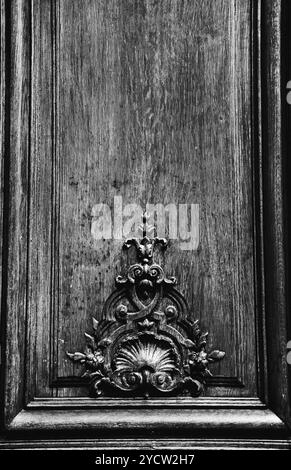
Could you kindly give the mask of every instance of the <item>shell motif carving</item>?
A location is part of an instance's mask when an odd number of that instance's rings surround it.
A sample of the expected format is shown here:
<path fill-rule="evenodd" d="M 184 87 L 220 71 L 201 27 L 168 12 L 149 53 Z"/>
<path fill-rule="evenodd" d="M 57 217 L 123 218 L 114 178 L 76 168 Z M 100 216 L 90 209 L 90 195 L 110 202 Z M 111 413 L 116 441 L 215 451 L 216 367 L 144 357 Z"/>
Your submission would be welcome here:
<path fill-rule="evenodd" d="M 134 385 L 137 389 L 141 386 L 150 389 L 155 389 L 160 391 L 173 389 L 176 385 L 176 379 L 179 374 L 179 371 L 176 366 L 177 359 L 176 354 L 170 344 L 163 340 L 156 342 L 155 338 L 145 334 L 139 338 L 131 340 L 127 340 L 120 348 L 113 360 L 115 371 L 115 377 L 118 382 L 120 388 L 127 390 L 131 390 Z"/>
<path fill-rule="evenodd" d="M 72 361 L 79 362 L 86 367 L 83 376 L 88 378 L 92 396 L 153 396 L 187 394 L 198 397 L 205 385 L 205 378 L 210 375 L 209 365 L 224 358 L 225 353 L 219 350 L 206 352 L 207 333 L 202 333 L 197 320 L 193 321 L 184 298 L 175 288 L 176 278 L 167 278 L 161 266 L 153 263 L 153 256 L 156 245 L 160 245 L 164 250 L 167 246 L 167 240 L 155 237 L 151 239 L 146 236 L 146 217 L 145 216 L 142 240 L 132 239 L 125 241 L 124 248 L 136 247 L 138 263 L 130 266 L 125 277 L 118 276 L 116 280 L 117 287 L 105 303 L 103 311 L 103 319 L 99 322 L 93 318 L 93 335 L 85 334 L 87 345 L 84 352 L 66 353 Z"/>

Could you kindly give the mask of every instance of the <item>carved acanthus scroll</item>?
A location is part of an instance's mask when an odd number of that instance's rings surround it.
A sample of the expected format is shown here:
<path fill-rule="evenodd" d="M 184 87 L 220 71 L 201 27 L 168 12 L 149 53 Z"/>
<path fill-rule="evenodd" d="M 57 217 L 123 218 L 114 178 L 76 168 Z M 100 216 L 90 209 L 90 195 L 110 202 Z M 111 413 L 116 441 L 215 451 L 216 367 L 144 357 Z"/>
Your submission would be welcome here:
<path fill-rule="evenodd" d="M 202 392 L 206 377 L 212 374 L 208 367 L 210 363 L 221 360 L 226 353 L 216 350 L 209 353 L 206 350 L 207 333 L 201 333 L 198 321 L 192 320 L 184 297 L 175 288 L 176 278 L 167 278 L 161 266 L 153 262 L 154 249 L 159 245 L 164 250 L 167 246 L 167 240 L 158 237 L 150 238 L 145 234 L 149 232 L 145 216 L 142 228 L 143 236 L 141 240 L 129 239 L 124 244 L 124 248 L 135 247 L 139 263 L 130 266 L 125 277 L 118 276 L 116 280 L 117 288 L 106 301 L 103 311 L 103 319 L 99 322 L 93 318 L 93 335 L 85 334 L 87 346 L 84 352 L 67 353 L 71 360 L 84 364 L 86 369 L 84 376 L 88 378 L 91 386 L 91 391 L 94 396 L 107 395 L 119 396 L 123 395 L 140 396 L 176 395 L 180 393 L 189 393 L 193 396 L 197 396 Z"/>

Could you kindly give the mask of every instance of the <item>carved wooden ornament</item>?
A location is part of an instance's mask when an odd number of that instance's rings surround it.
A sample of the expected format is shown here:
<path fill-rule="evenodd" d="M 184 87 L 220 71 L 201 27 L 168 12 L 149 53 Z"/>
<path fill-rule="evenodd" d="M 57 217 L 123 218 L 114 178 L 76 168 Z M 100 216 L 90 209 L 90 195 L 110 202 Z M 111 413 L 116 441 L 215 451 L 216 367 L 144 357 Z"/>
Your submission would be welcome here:
<path fill-rule="evenodd" d="M 168 242 L 162 238 L 150 238 L 146 236 L 147 224 L 145 217 L 143 228 L 143 238 L 139 240 L 135 238 L 126 240 L 124 248 L 135 246 L 139 263 L 130 266 L 125 277 L 119 276 L 116 279 L 117 288 L 106 301 L 103 311 L 103 319 L 99 322 L 93 318 L 93 335 L 85 334 L 87 346 L 84 352 L 67 353 L 71 360 L 84 364 L 86 369 L 83 376 L 88 378 L 93 396 L 107 395 L 116 396 L 152 396 L 186 394 L 197 396 L 201 393 L 205 384 L 205 378 L 212 375 L 207 366 L 212 362 L 219 361 L 224 357 L 225 353 L 216 349 L 207 354 L 206 349 L 207 333 L 202 333 L 198 322 L 191 319 L 185 299 L 174 287 L 176 280 L 172 277 L 167 279 L 161 266 L 153 263 L 153 253 L 156 246 L 160 245 L 165 250 Z"/>

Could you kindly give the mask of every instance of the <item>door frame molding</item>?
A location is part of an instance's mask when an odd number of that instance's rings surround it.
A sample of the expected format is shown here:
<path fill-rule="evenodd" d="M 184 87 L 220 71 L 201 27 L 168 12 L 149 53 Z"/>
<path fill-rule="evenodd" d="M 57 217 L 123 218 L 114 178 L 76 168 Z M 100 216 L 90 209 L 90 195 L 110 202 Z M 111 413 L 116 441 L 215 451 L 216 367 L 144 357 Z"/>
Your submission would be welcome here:
<path fill-rule="evenodd" d="M 287 30 L 287 1 L 271 0 L 251 2 L 253 18 L 253 78 L 253 145 L 254 205 L 256 240 L 256 267 L 258 326 L 257 330 L 261 371 L 261 397 L 266 396 L 266 404 L 258 399 L 221 399 L 216 406 L 210 399 L 181 406 L 178 399 L 172 401 L 170 414 L 166 406 L 160 407 L 149 400 L 143 410 L 135 408 L 138 402 L 133 400 L 129 412 L 122 409 L 112 411 L 113 401 L 97 406 L 89 400 L 60 399 L 53 404 L 46 400 L 32 400 L 26 405 L 25 384 L 28 371 L 25 361 L 27 351 L 25 346 L 29 331 L 27 314 L 28 240 L 30 216 L 29 202 L 30 190 L 29 186 L 31 150 L 31 81 L 32 67 L 31 2 L 24 0 L 0 0 L 1 8 L 1 131 L 1 190 L 0 209 L 3 213 L 1 230 L 3 234 L 2 251 L 2 273 L 10 273 L 9 277 L 3 275 L 1 286 L 1 345 L 7 344 L 1 350 L 1 393 L 6 399 L 1 411 L 1 422 L 6 422 L 0 447 L 34 447 L 45 445 L 59 447 L 66 444 L 82 448 L 102 447 L 115 448 L 117 444 L 112 439 L 115 430 L 118 438 L 121 428 L 128 435 L 140 435 L 139 448 L 144 448 L 150 441 L 145 437 L 150 431 L 158 446 L 171 449 L 175 447 L 172 433 L 177 431 L 188 438 L 178 443 L 193 448 L 271 447 L 282 448 L 290 446 L 289 433 L 285 425 L 291 425 L 290 391 L 291 373 L 286 361 L 286 345 L 291 333 L 287 318 L 288 306 L 286 268 L 287 232 L 285 216 L 286 205 L 287 113 L 285 97 L 286 69 L 282 39 Z M 80 428 L 88 435 L 88 441 L 72 441 L 71 432 Z M 217 416 L 217 424 L 210 430 L 209 408 Z M 52 441 L 40 441 L 40 435 L 49 436 L 52 432 Z M 108 432 L 108 440 L 96 439 L 96 430 L 103 437 Z M 62 430 L 62 440 L 56 440 L 53 433 Z M 130 441 L 118 440 L 118 446 L 130 446 Z M 26 440 L 19 440 L 24 434 L 28 436 Z M 263 370 L 267 361 L 268 374 Z M 248 436 L 254 436 L 255 440 L 250 441 Z M 69 440 L 63 441 L 65 434 Z"/>

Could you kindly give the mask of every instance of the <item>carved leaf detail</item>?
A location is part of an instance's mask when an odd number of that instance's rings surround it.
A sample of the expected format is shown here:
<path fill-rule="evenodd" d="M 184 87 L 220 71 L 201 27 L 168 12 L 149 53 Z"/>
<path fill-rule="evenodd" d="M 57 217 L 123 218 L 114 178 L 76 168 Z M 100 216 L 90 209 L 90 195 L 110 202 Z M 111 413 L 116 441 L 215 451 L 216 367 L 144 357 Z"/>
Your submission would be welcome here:
<path fill-rule="evenodd" d="M 86 333 L 84 333 L 84 334 L 86 338 L 87 345 L 94 351 L 96 349 L 96 345 L 94 337 L 93 337 L 90 335 Z"/>
<path fill-rule="evenodd" d="M 96 332 L 98 329 L 98 327 L 99 323 L 93 316 L 92 318 L 93 328 Z"/>
<path fill-rule="evenodd" d="M 202 347 L 206 346 L 207 342 L 208 332 L 205 333 L 200 335 L 202 336 L 199 337 L 198 343 L 198 347 L 202 348 Z"/>
<path fill-rule="evenodd" d="M 74 361 L 81 361 L 85 362 L 86 356 L 85 354 L 79 352 L 71 353 L 67 352 L 68 357 Z"/>
<path fill-rule="evenodd" d="M 208 354 L 208 360 L 212 361 L 213 362 L 219 361 L 223 359 L 225 355 L 225 352 L 217 350 L 214 350 Z"/>

